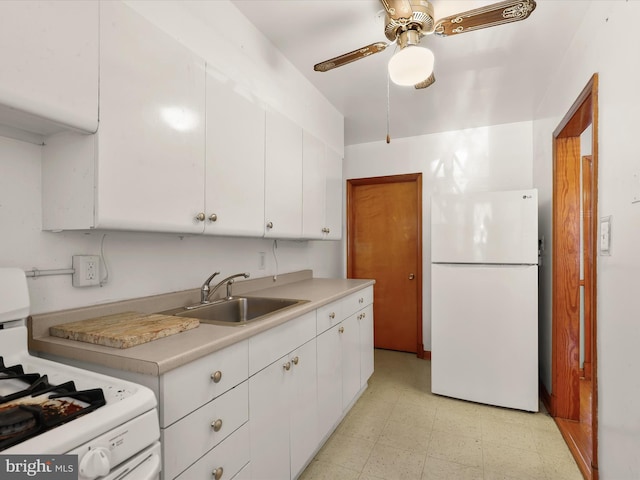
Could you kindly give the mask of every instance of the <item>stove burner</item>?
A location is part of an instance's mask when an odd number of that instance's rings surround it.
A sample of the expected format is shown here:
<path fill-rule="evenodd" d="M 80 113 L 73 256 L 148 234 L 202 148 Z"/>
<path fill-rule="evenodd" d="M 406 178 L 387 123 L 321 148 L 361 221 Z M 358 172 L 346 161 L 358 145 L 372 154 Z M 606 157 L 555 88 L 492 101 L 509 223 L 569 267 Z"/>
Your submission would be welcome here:
<path fill-rule="evenodd" d="M 0 387 L 7 384 L 10 392 L 0 396 L 0 451 L 69 421 L 79 416 L 92 411 L 106 404 L 105 398 L 101 389 L 78 391 L 73 380 L 59 385 L 50 385 L 46 375 L 32 374 L 25 374 L 21 365 L 5 367 L 2 357 L 0 357 Z"/>
<path fill-rule="evenodd" d="M 0 440 L 4 440 L 27 431 L 36 426 L 36 420 L 33 415 L 33 414 L 19 407 L 10 407 L 0 410 Z"/>

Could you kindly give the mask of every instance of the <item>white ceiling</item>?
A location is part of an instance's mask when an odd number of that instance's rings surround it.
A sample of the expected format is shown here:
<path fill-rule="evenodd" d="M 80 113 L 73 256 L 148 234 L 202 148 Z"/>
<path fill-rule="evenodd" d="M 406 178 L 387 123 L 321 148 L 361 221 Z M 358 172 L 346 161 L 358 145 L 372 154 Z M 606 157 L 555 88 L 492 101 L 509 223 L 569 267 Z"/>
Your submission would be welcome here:
<path fill-rule="evenodd" d="M 419 91 L 411 87 L 390 86 L 390 133 L 392 139 L 438 132 L 521 121 L 532 120 L 535 103 L 544 93 L 546 76 L 553 74 L 552 66 L 561 60 L 584 14 L 588 1 L 566 0 L 538 0 L 536 10 L 524 21 L 448 37 L 427 36 L 420 42 L 432 50 L 436 56 L 435 70 L 436 84 Z M 345 145 L 385 140 L 387 125 L 387 80 L 386 65 L 396 46 L 391 46 L 382 52 L 330 71 L 321 73 L 313 71 L 314 64 L 378 41 L 386 41 L 383 31 L 384 20 L 380 0 L 230 0 L 318 89 L 345 117 Z M 436 19 L 497 2 L 474 0 L 432 0 Z"/>

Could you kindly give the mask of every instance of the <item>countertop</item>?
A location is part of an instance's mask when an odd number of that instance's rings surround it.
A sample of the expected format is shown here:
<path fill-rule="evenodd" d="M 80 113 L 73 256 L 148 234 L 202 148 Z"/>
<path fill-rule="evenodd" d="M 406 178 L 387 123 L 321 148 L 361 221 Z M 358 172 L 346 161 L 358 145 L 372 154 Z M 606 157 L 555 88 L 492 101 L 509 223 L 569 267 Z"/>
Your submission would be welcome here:
<path fill-rule="evenodd" d="M 269 284 L 263 279 L 234 283 L 234 294 L 309 300 L 308 302 L 242 326 L 225 326 L 201 323 L 197 328 L 130 348 L 120 349 L 54 337 L 49 335 L 50 326 L 109 313 L 116 313 L 120 310 L 130 308 L 132 303 L 138 308 L 144 305 L 146 310 L 154 308 L 165 310 L 193 303 L 193 298 L 199 294 L 199 290 L 148 297 L 143 299 L 40 315 L 28 318 L 29 334 L 29 347 L 31 351 L 87 362 L 110 368 L 150 375 L 160 375 L 185 364 L 281 324 L 375 283 L 375 280 L 313 278 L 310 270 L 281 276 L 275 286 L 259 288 Z"/>

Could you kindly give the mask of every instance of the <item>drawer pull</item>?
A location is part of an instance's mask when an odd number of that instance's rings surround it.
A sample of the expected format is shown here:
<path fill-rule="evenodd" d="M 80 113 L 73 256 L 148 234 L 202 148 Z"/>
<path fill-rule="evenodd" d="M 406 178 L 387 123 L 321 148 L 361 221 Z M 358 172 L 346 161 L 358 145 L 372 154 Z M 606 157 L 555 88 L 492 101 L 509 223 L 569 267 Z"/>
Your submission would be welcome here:
<path fill-rule="evenodd" d="M 217 371 L 211 374 L 211 379 L 212 379 L 214 383 L 219 383 L 222 377 L 222 373 L 221 371 Z"/>
<path fill-rule="evenodd" d="M 292 359 L 292 363 L 295 365 L 298 365 L 299 361 L 299 357 L 297 356 Z"/>
<path fill-rule="evenodd" d="M 283 367 L 284 370 L 289 371 L 291 368 L 291 362 L 288 362 L 284 364 Z"/>
<path fill-rule="evenodd" d="M 340 327 L 338 331 L 340 332 L 338 333 L 342 333 L 340 334 L 344 333 L 344 327 Z"/>
<path fill-rule="evenodd" d="M 335 314 L 336 313 L 332 312 L 329 314 L 329 318 L 333 320 L 335 318 Z"/>
<path fill-rule="evenodd" d="M 212 472 L 212 476 L 213 476 L 215 480 L 219 480 L 222 478 L 223 472 L 223 467 L 218 467 Z"/>
<path fill-rule="evenodd" d="M 362 298 L 358 298 L 360 299 L 358 300 L 361 305 L 364 301 L 365 300 L 361 297 Z"/>
<path fill-rule="evenodd" d="M 211 426 L 215 432 L 221 431 L 219 430 L 221 429 L 223 423 L 221 419 L 218 419 L 211 423 Z"/>

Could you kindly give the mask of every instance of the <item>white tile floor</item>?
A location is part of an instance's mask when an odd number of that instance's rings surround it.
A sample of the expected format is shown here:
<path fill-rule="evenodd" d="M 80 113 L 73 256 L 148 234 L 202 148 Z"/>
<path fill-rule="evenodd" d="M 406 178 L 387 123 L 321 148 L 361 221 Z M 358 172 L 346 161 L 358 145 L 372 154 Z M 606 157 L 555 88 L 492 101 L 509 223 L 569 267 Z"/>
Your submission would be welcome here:
<path fill-rule="evenodd" d="M 553 420 L 543 410 L 536 414 L 488 406 L 437 396 L 430 393 L 430 362 L 418 359 L 412 354 L 375 350 L 375 372 L 369 383 L 369 387 L 300 477 L 300 480 L 492 480 L 496 479 L 523 480 L 582 480 L 582 476 Z"/>

